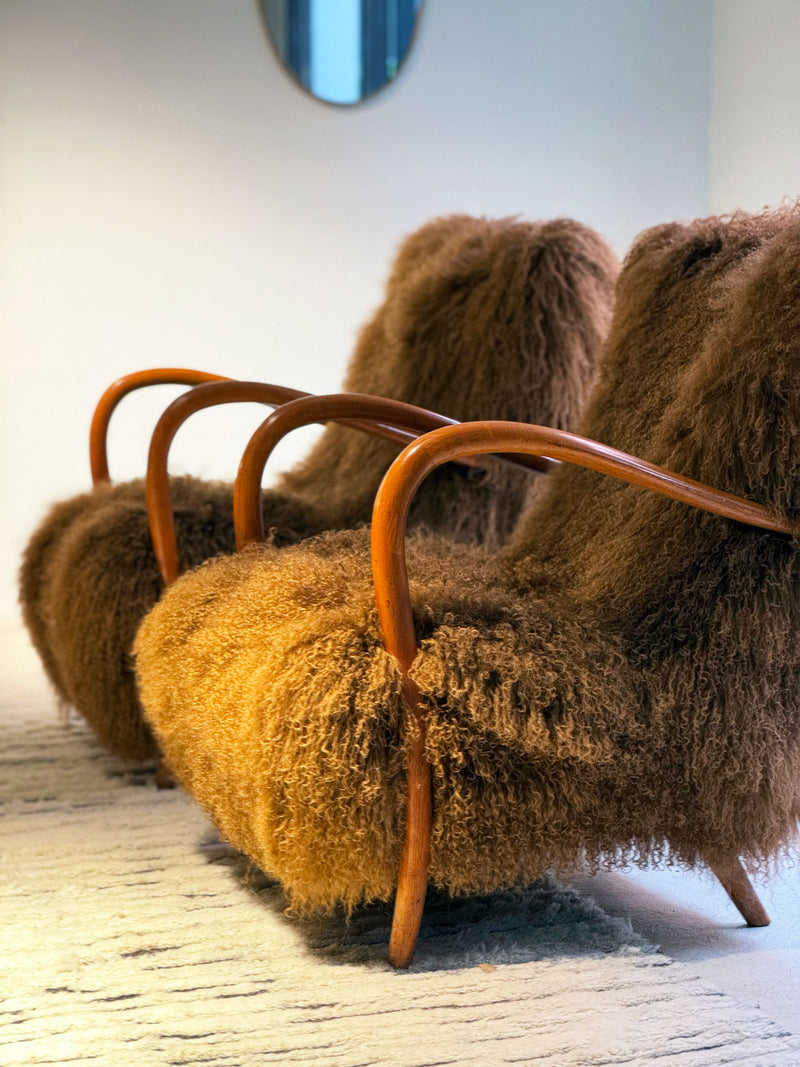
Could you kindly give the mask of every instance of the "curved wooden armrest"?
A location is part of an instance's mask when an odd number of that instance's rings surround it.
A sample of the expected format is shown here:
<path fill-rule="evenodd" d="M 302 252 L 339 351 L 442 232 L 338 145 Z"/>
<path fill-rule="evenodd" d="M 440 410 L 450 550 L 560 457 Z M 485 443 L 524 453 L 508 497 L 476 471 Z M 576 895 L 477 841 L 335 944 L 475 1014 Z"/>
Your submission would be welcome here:
<path fill-rule="evenodd" d="M 411 963 L 422 914 L 429 866 L 432 823 L 431 771 L 425 753 L 425 712 L 415 683 L 409 672 L 418 652 L 405 556 L 405 536 L 409 504 L 422 481 L 436 466 L 460 457 L 489 451 L 518 452 L 541 455 L 587 467 L 724 517 L 779 533 L 796 534 L 797 525 L 746 499 L 710 487 L 591 440 L 567 432 L 506 422 L 478 422 L 443 428 L 428 433 L 403 450 L 385 476 L 375 500 L 372 527 L 372 566 L 379 621 L 386 649 L 397 660 L 403 675 L 403 690 L 412 729 L 408 755 L 406 825 L 389 949 L 389 962 L 396 967 L 406 967 Z M 743 915 L 756 926 L 768 920 L 765 913 L 749 905 L 740 891 L 739 899 L 745 899 Z M 743 875 L 738 860 L 732 865 L 738 878 Z"/>
<path fill-rule="evenodd" d="M 151 535 L 155 554 L 162 579 L 167 586 L 176 579 L 179 571 L 177 542 L 168 475 L 168 457 L 171 444 L 180 426 L 195 412 L 225 403 L 246 402 L 257 402 L 275 406 L 307 395 L 300 391 L 268 383 L 244 382 L 229 379 L 199 386 L 180 396 L 169 405 L 158 420 L 150 441 L 146 479 L 146 498 Z"/>
<path fill-rule="evenodd" d="M 224 376 L 183 368 L 156 368 L 132 373 L 119 378 L 106 389 L 95 408 L 90 426 L 89 443 L 91 475 L 93 486 L 110 481 L 107 453 L 107 433 L 111 417 L 119 402 L 129 393 L 145 386 L 161 384 L 184 384 L 193 386 L 211 382 L 229 380 Z"/>
<path fill-rule="evenodd" d="M 420 407 L 391 399 L 353 393 L 342 393 L 303 397 L 286 403 L 268 417 L 256 430 L 250 439 L 241 460 L 234 489 L 234 518 L 238 551 L 251 543 L 263 542 L 265 534 L 260 498 L 264 469 L 274 449 L 286 434 L 295 429 L 318 422 L 337 421 L 346 423 L 372 435 L 400 440 L 399 431 L 411 431 L 402 435 L 410 443 L 419 435 L 440 427 L 459 425 L 458 421 Z M 496 457 L 534 471 L 545 472 L 552 464 L 548 459 L 537 456 L 522 457 L 511 454 L 500 454 Z M 469 465 L 471 457 L 458 457 Z"/>
<path fill-rule="evenodd" d="M 151 534 L 155 554 L 162 580 L 168 585 L 177 578 L 179 569 L 177 542 L 168 475 L 168 459 L 170 446 L 180 426 L 195 412 L 224 403 L 255 402 L 274 406 L 309 397 L 309 393 L 273 384 L 223 379 L 198 386 L 174 400 L 161 416 L 151 437 L 146 480 L 146 497 Z M 404 444 L 414 439 L 413 435 L 389 425 L 380 425 L 342 418 L 347 425 Z"/>
<path fill-rule="evenodd" d="M 318 422 L 343 421 L 353 424 L 353 420 L 359 420 L 359 428 L 370 434 L 383 437 L 389 424 L 395 429 L 414 432 L 404 435 L 409 442 L 415 440 L 417 434 L 443 426 L 458 425 L 454 420 L 400 401 L 352 393 L 303 397 L 286 403 L 271 414 L 257 429 L 251 437 L 242 456 L 234 488 L 234 517 L 237 546 L 240 550 L 248 544 L 263 541 L 265 536 L 260 496 L 264 469 L 274 449 L 286 434 L 297 428 Z"/>
<path fill-rule="evenodd" d="M 407 513 L 411 499 L 425 477 L 443 462 L 488 451 L 518 452 L 539 455 L 589 468 L 712 513 L 775 532 L 790 534 L 797 532 L 797 526 L 790 520 L 744 498 L 708 486 L 618 450 L 572 433 L 533 425 L 504 422 L 474 422 L 430 432 L 407 447 L 393 463 L 379 489 L 373 511 L 372 540 L 373 571 L 380 624 L 388 649 L 406 672 L 416 656 L 416 642 L 409 594 L 404 545 Z"/>

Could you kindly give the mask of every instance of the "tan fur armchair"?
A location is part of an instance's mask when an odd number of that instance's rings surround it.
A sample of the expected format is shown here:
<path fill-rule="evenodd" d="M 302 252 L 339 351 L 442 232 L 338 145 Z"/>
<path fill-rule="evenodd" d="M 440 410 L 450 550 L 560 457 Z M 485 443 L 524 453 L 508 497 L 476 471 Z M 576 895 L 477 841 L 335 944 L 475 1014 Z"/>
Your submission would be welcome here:
<path fill-rule="evenodd" d="M 428 879 L 457 893 L 482 892 L 583 863 L 670 862 L 713 867 L 751 925 L 768 921 L 745 875 L 792 847 L 800 811 L 800 569 L 795 538 L 800 516 L 800 211 L 789 208 L 772 214 L 707 220 L 649 230 L 633 245 L 618 283 L 616 309 L 599 379 L 577 436 L 504 423 L 441 429 L 409 446 L 389 472 L 374 508 L 372 580 L 367 532 L 329 533 L 282 552 L 263 547 L 208 565 L 179 580 L 142 624 L 135 645 L 142 706 L 176 772 L 228 839 L 283 882 L 295 906 L 309 910 L 397 895 L 390 959 L 402 967 L 410 961 Z M 509 546 L 497 553 L 420 533 L 404 540 L 406 507 L 428 471 L 444 460 L 490 450 L 524 451 L 563 460 L 521 519 Z"/>

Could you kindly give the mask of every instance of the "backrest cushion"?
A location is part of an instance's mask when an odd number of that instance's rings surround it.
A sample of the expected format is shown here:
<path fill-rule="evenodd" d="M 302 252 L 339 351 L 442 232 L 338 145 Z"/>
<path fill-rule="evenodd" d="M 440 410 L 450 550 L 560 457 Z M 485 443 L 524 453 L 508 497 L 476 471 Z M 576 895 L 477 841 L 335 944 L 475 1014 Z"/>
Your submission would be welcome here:
<path fill-rule="evenodd" d="M 598 356 L 610 319 L 617 260 L 605 241 L 588 228 L 568 219 L 539 223 L 455 215 L 432 220 L 402 244 L 388 279 L 384 302 L 361 332 L 345 383 L 347 391 L 378 394 L 424 406 L 461 421 L 492 418 L 531 421 L 566 428 L 574 426 L 594 378 Z M 412 508 L 411 521 L 460 540 L 499 544 L 508 538 L 534 476 L 495 462 L 484 476 L 451 466 L 436 473 L 421 490 Z M 399 449 L 388 442 L 371 439 L 341 426 L 330 426 L 305 461 L 285 476 L 280 485 L 289 492 L 314 501 L 330 527 L 352 526 L 369 520 L 376 486 Z"/>
<path fill-rule="evenodd" d="M 688 378 L 700 359 L 706 339 L 727 312 L 723 285 L 756 251 L 784 228 L 792 214 L 787 212 L 703 219 L 687 224 L 669 224 L 649 230 L 638 238 L 626 259 L 617 284 L 614 318 L 601 359 L 597 383 L 578 427 L 578 433 L 655 463 L 679 462 L 671 406 L 678 396 L 684 404 Z M 568 464 L 549 474 L 546 486 L 520 521 L 507 554 L 509 581 L 520 590 L 569 594 L 593 600 L 626 592 L 632 531 L 642 526 L 634 519 L 638 508 L 652 508 L 650 494 L 609 477 Z M 677 472 L 691 474 L 677 465 Z"/>

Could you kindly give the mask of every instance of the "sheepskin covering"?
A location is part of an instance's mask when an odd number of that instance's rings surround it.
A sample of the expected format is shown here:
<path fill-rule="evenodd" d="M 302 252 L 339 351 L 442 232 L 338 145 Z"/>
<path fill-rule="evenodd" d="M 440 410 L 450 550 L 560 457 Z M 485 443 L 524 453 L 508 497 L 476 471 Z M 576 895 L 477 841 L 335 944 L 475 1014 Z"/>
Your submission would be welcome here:
<path fill-rule="evenodd" d="M 45 605 L 54 622 L 48 629 L 50 655 L 62 674 L 62 700 L 80 710 L 94 728 L 99 739 L 110 751 L 134 758 L 144 758 L 154 753 L 153 737 L 139 710 L 129 651 L 139 622 L 161 594 L 161 584 L 152 549 L 141 481 L 96 489 L 90 506 L 73 518 L 51 559 L 52 573 L 44 575 L 48 583 Z M 187 570 L 202 563 L 209 553 L 231 552 L 234 541 L 231 486 L 181 476 L 172 480 L 172 493 L 181 568 Z M 265 494 L 264 506 L 273 524 L 273 542 L 278 546 L 297 542 L 309 532 L 309 511 L 281 494 Z"/>
<path fill-rule="evenodd" d="M 789 845 L 800 811 L 800 662 L 796 545 L 791 539 L 730 522 L 607 478 L 564 466 L 522 520 L 511 547 L 501 554 L 419 535 L 409 539 L 409 567 L 421 651 L 412 669 L 430 718 L 426 744 L 434 779 L 433 882 L 450 890 L 478 892 L 534 877 L 548 867 L 569 868 L 584 853 L 595 863 L 623 860 L 711 863 L 739 854 L 753 868 Z M 327 534 L 281 553 L 268 548 L 208 564 L 177 582 L 142 624 L 135 646 L 142 703 L 172 766 L 230 841 L 283 882 L 297 907 L 315 909 L 393 893 L 402 837 L 407 736 L 397 667 L 381 647 L 371 586 L 366 533 Z M 707 220 L 649 230 L 635 243 L 619 279 L 614 323 L 583 428 L 692 477 L 798 517 L 800 448 L 800 210 Z"/>
<path fill-rule="evenodd" d="M 610 323 L 618 263 L 603 239 L 580 223 L 563 219 L 543 223 L 480 219 L 460 215 L 434 220 L 409 237 L 401 248 L 388 281 L 386 300 L 361 335 L 344 386 L 346 391 L 371 393 L 427 407 L 462 421 L 491 418 L 533 422 L 570 430 L 575 426 L 594 382 L 598 357 Z M 497 463 L 480 480 L 452 466 L 437 471 L 414 501 L 409 521 L 463 541 L 499 548 L 512 532 L 526 495 L 539 480 Z M 377 486 L 399 449 L 389 442 L 367 438 L 346 427 L 331 425 L 306 460 L 283 478 L 280 487 L 314 501 L 330 529 L 356 526 L 369 520 Z"/>
<path fill-rule="evenodd" d="M 617 263 L 606 243 L 591 230 L 569 219 L 538 223 L 454 215 L 430 221 L 402 243 L 387 283 L 385 300 L 360 335 L 344 386 L 348 391 L 376 394 L 415 403 L 460 419 L 513 418 L 566 427 L 574 425 L 593 381 L 600 345 L 609 325 Z M 153 753 L 154 743 L 137 704 L 128 653 L 137 625 L 158 597 L 161 588 L 147 524 L 143 485 L 135 482 L 93 492 L 56 505 L 33 536 L 23 558 L 20 587 L 23 616 L 46 671 L 62 701 L 76 707 L 96 729 L 101 740 L 119 754 L 139 758 Z M 306 460 L 283 478 L 264 501 L 264 520 L 278 546 L 333 528 L 351 528 L 368 521 L 375 492 L 399 446 L 331 424 Z M 493 461 L 485 472 L 453 466 L 438 473 L 419 495 L 411 521 L 461 541 L 497 546 L 508 538 L 535 476 Z M 235 550 L 231 513 L 232 487 L 185 478 L 174 483 L 181 565 L 187 569 L 212 556 Z"/>
<path fill-rule="evenodd" d="M 137 645 L 141 698 L 179 780 L 208 808 L 224 835 L 284 883 L 298 906 L 390 896 L 396 879 L 404 815 L 406 742 L 396 666 L 381 644 L 372 596 L 366 530 L 327 535 L 286 551 L 258 550 L 212 562 L 176 583 L 141 628 Z M 426 537 L 410 541 L 410 562 L 417 601 L 424 596 L 421 625 L 431 651 L 417 673 L 431 704 L 429 747 L 437 779 L 433 879 L 455 890 L 486 890 L 504 870 L 503 883 L 517 880 L 521 854 L 561 857 L 563 834 L 579 830 L 580 819 L 566 818 L 561 793 L 577 795 L 568 783 L 613 756 L 609 714 L 623 702 L 628 674 L 617 650 L 591 641 L 592 631 L 576 617 L 563 629 L 558 612 L 536 605 L 532 613 L 497 585 L 493 560 L 480 550 Z M 576 709 L 574 719 L 563 718 L 564 706 Z M 530 706 L 545 709 L 539 717 L 528 714 Z"/>

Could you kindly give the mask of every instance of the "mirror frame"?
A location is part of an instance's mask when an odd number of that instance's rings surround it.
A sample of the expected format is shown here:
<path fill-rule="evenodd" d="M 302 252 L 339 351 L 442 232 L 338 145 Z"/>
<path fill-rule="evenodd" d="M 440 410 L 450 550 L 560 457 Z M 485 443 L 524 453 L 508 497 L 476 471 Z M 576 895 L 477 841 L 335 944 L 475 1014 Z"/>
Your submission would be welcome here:
<path fill-rule="evenodd" d="M 268 40 L 270 48 L 287 78 L 308 97 L 321 104 L 338 109 L 350 109 L 371 101 L 380 94 L 395 85 L 407 63 L 412 51 L 416 45 L 426 0 L 419 0 L 411 32 L 405 53 L 399 60 L 395 74 L 380 85 L 352 101 L 336 101 L 315 94 L 309 85 L 305 84 L 289 63 L 282 53 L 273 31 L 268 10 L 271 0 L 256 0 L 264 33 Z"/>

